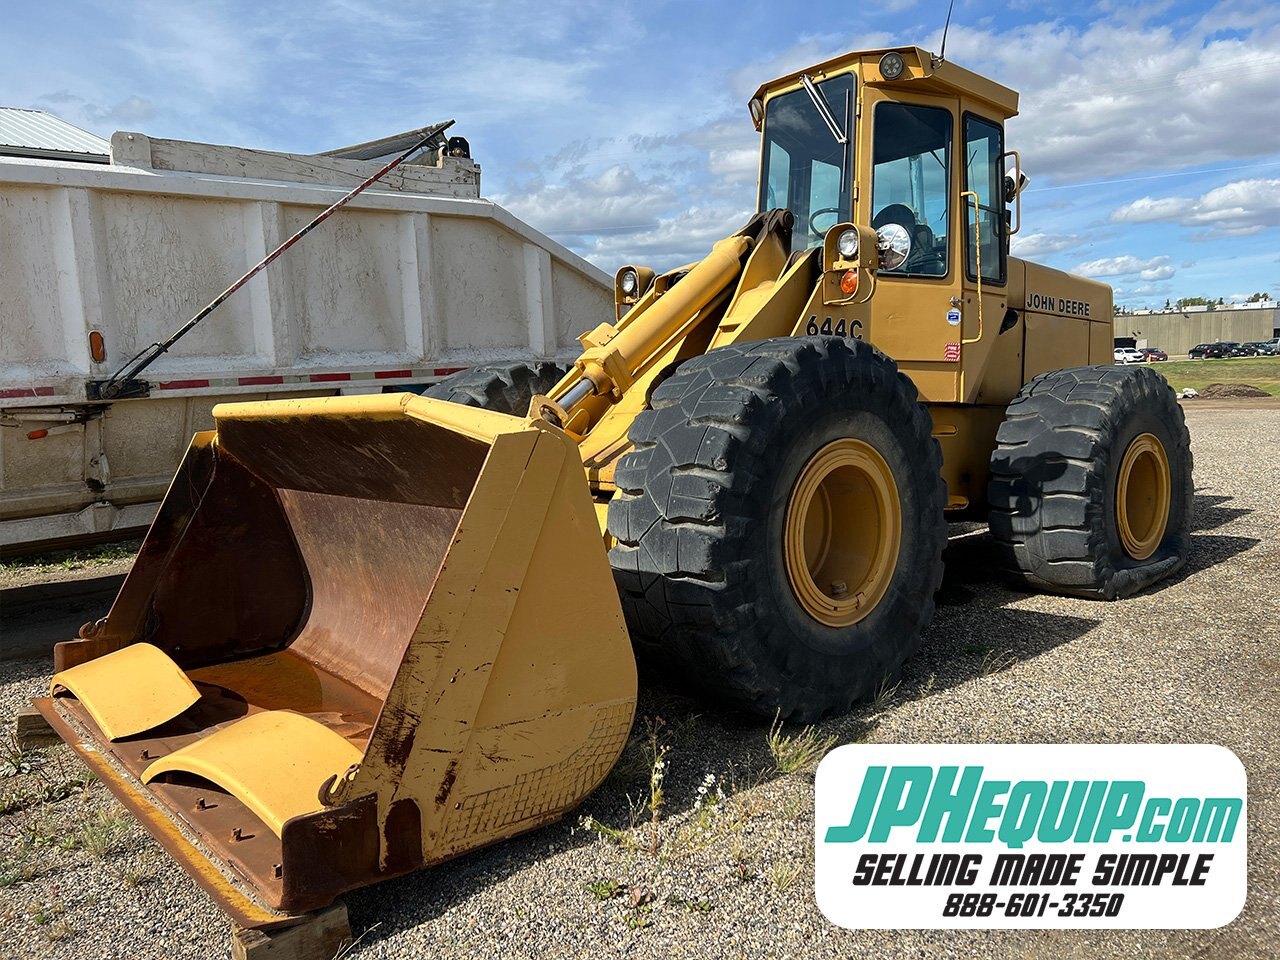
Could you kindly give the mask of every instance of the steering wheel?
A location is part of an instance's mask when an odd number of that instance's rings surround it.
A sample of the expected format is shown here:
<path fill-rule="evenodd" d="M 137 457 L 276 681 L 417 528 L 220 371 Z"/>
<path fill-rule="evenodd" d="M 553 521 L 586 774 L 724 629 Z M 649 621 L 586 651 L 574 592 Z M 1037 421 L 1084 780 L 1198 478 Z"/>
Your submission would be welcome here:
<path fill-rule="evenodd" d="M 821 208 L 809 214 L 808 223 L 809 229 L 812 235 L 820 237 L 824 235 L 825 231 L 820 230 L 816 225 L 815 221 L 820 216 L 830 214 L 834 214 L 838 217 L 840 213 L 840 208 L 835 206 Z"/>

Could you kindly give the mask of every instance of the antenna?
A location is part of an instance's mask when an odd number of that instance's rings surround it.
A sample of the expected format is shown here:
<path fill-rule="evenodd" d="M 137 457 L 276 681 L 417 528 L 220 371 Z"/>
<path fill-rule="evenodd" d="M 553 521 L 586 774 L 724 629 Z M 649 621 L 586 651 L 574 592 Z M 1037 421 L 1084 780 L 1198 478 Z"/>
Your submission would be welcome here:
<path fill-rule="evenodd" d="M 941 43 L 941 48 L 935 64 L 941 63 L 945 61 L 945 50 L 947 35 L 949 28 L 950 21 L 954 4 L 954 0 L 950 0 Z"/>

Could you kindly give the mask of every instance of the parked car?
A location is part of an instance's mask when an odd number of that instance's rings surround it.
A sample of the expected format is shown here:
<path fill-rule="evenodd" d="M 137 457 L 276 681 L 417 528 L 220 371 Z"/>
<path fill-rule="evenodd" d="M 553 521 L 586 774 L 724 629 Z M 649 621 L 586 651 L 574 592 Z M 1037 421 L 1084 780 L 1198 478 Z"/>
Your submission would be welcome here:
<path fill-rule="evenodd" d="M 1227 349 L 1236 344 L 1224 343 L 1206 343 L 1197 345 L 1190 350 L 1188 355 L 1189 359 L 1216 359 L 1228 356 Z"/>
<path fill-rule="evenodd" d="M 1140 351 L 1134 348 L 1126 347 L 1116 347 L 1114 350 L 1114 362 L 1118 364 L 1137 363 L 1145 362 L 1145 357 Z"/>
<path fill-rule="evenodd" d="M 1242 343 L 1228 343 L 1222 345 L 1228 348 L 1226 356 L 1231 358 L 1242 357 L 1252 357 L 1257 355 L 1257 351 L 1250 344 Z"/>
<path fill-rule="evenodd" d="M 1168 361 L 1168 354 L 1164 351 L 1154 347 L 1145 347 L 1140 350 L 1146 360 L 1149 362 Z"/>
<path fill-rule="evenodd" d="M 1256 356 L 1271 356 L 1280 355 L 1280 343 L 1272 341 L 1247 342 L 1244 346 L 1253 348 Z"/>

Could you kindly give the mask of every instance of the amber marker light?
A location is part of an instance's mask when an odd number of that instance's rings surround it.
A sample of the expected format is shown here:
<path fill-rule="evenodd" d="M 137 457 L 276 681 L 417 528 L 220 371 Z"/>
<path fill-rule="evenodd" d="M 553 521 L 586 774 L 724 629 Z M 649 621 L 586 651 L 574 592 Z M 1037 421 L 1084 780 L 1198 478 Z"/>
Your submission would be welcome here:
<path fill-rule="evenodd" d="M 840 288 L 843 293 L 847 295 L 851 295 L 856 292 L 858 283 L 857 271 L 850 269 L 843 274 L 840 281 Z"/>

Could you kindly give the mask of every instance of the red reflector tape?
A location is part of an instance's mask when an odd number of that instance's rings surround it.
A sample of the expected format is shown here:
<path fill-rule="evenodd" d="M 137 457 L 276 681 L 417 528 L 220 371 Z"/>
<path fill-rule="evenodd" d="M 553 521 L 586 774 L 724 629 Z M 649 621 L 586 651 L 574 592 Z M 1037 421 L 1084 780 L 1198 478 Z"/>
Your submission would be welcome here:
<path fill-rule="evenodd" d="M 463 367 L 440 367 L 433 370 L 433 376 L 446 376 L 460 371 L 467 368 Z"/>
<path fill-rule="evenodd" d="M 0 390 L 0 399 L 24 398 L 28 397 L 45 396 L 50 396 L 54 395 L 55 391 L 53 387 L 37 387 L 35 388 L 17 388 Z"/>
<path fill-rule="evenodd" d="M 412 370 L 397 370 L 393 371 L 378 371 L 374 372 L 374 379 L 380 379 L 407 378 L 412 376 Z"/>
<path fill-rule="evenodd" d="M 47 429 L 41 429 L 28 432 L 26 437 L 30 440 L 36 440 L 41 439 L 47 436 L 49 432 Z"/>
<path fill-rule="evenodd" d="M 280 385 L 284 383 L 284 376 L 249 376 L 237 378 L 239 385 L 244 386 L 269 385 Z"/>
<path fill-rule="evenodd" d="M 328 373 L 326 374 L 311 374 L 308 378 L 310 382 L 326 382 L 347 381 L 351 380 L 351 373 Z"/>
<path fill-rule="evenodd" d="M 209 379 L 192 379 L 190 380 L 180 380 L 161 382 L 157 385 L 159 389 L 183 389 L 206 388 L 210 386 Z"/>

